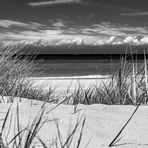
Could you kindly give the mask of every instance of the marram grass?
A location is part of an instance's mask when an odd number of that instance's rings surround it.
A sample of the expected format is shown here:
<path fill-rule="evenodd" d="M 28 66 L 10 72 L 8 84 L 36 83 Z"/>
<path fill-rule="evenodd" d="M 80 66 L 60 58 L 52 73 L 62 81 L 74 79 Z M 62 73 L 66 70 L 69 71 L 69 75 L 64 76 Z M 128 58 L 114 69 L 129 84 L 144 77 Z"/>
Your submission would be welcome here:
<path fill-rule="evenodd" d="M 63 99 L 68 100 L 65 102 L 72 104 L 77 104 L 81 103 L 90 105 L 95 103 L 106 104 L 113 105 L 111 104 L 126 105 L 131 104 L 135 105 L 140 103 L 143 104 L 147 104 L 148 79 L 147 72 L 147 60 L 144 52 L 144 58 L 143 63 L 140 64 L 135 60 L 132 59 L 132 61 L 127 63 L 126 58 L 121 60 L 119 69 L 115 72 L 112 72 L 111 76 L 111 80 L 102 84 L 98 84 L 92 85 L 87 88 L 83 88 L 80 83 L 78 88 L 73 91 L 69 96 Z M 21 56 L 24 52 L 16 47 L 17 48 L 9 48 L 1 49 L 0 62 L 1 66 L 0 67 L 0 94 L 3 98 L 3 96 L 11 96 L 7 102 L 13 102 L 14 97 L 21 97 L 30 99 L 34 99 L 48 102 L 52 102 L 56 103 L 59 101 L 55 98 L 53 94 L 55 89 L 49 88 L 49 91 L 44 91 L 44 87 L 34 87 L 30 80 L 25 79 L 34 75 L 38 76 L 42 74 L 41 73 L 38 68 L 38 62 L 36 62 L 32 59 L 24 56 L 22 60 Z M 69 94 L 69 87 L 66 94 Z"/>
<path fill-rule="evenodd" d="M 101 104 L 116 105 L 136 105 L 140 103 L 141 104 L 147 104 L 147 96 L 148 86 L 147 65 L 147 61 L 145 57 L 143 63 L 138 63 L 134 61 L 130 62 L 129 62 L 122 60 L 121 63 L 121 67 L 115 72 L 117 73 L 112 73 L 111 78 L 108 82 L 103 82 L 99 84 L 95 84 L 90 86 L 84 89 L 81 85 L 71 93 L 72 94 L 68 96 L 71 101 L 67 102 L 75 105 L 79 103 L 85 104 L 89 104 L 88 105 L 97 103 Z"/>

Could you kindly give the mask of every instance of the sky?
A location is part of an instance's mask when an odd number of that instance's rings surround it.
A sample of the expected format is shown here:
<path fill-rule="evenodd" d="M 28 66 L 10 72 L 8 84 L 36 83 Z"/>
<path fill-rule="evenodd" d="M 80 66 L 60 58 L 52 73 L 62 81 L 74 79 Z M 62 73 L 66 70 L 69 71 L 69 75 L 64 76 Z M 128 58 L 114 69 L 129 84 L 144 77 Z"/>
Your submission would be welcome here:
<path fill-rule="evenodd" d="M 90 44 L 96 46 L 102 46 L 106 44 L 118 45 L 121 44 L 132 44 L 139 45 L 148 44 L 148 7 L 147 9 L 148 1 L 146 0 L 41 0 L 0 0 L 0 42 L 3 44 L 13 44 L 19 42 L 33 43 L 38 42 L 44 45 L 50 45 L 61 46 L 67 44 L 74 44 L 79 45 Z"/>

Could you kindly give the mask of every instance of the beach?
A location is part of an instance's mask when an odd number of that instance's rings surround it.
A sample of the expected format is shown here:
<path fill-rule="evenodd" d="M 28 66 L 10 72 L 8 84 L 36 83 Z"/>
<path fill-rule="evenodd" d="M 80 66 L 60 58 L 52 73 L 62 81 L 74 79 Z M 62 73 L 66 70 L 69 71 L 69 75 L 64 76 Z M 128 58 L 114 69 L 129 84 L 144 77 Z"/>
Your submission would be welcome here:
<path fill-rule="evenodd" d="M 81 86 L 84 89 L 86 89 L 92 86 L 98 86 L 96 87 L 103 85 L 103 83 L 106 84 L 110 82 L 111 80 L 111 76 L 109 75 L 104 76 L 102 75 L 91 75 L 87 76 L 77 76 L 69 77 L 71 76 L 63 77 L 33 77 L 27 78 L 28 81 L 34 84 L 34 86 L 40 87 L 44 87 L 44 89 L 45 91 L 49 89 L 50 88 L 55 89 L 54 94 L 57 95 L 63 96 L 68 95 L 67 93 L 67 89 L 68 90 L 70 91 L 68 93 L 72 93 L 73 92 Z"/>
<path fill-rule="evenodd" d="M 117 134 L 121 129 L 135 109 L 135 106 L 131 106 L 113 105 L 111 106 L 98 104 L 88 105 L 78 104 L 77 108 L 77 112 L 74 112 L 74 105 L 62 105 L 58 106 L 55 104 L 46 103 L 44 107 L 46 108 L 44 113 L 43 120 L 47 120 L 37 134 L 37 137 L 40 137 L 49 147 L 57 138 L 59 147 L 60 145 L 58 134 L 58 129 L 59 130 L 62 142 L 64 144 L 70 131 L 72 132 L 78 121 L 79 123 L 77 130 L 74 134 L 70 148 L 72 148 L 76 146 L 83 126 L 83 122 L 85 118 L 85 124 L 84 126 L 82 138 L 80 143 L 80 147 L 95 148 L 108 148 L 110 143 Z M 148 110 L 147 106 L 141 106 L 132 120 L 125 129 L 122 133 L 118 139 L 119 141 L 112 147 L 125 148 L 147 148 L 147 143 L 148 135 L 147 137 L 148 125 L 148 120 L 147 116 Z M 17 105 L 19 108 L 19 118 L 20 130 L 25 128 L 30 123 L 34 120 L 37 115 L 41 115 L 39 111 L 44 102 L 35 100 L 22 99 L 22 102 L 17 103 L 17 97 L 15 102 L 13 103 L 11 109 L 6 125 L 5 133 L 7 133 L 9 128 L 11 117 L 12 113 L 12 119 L 16 119 Z M 8 110 L 12 103 L 0 103 L 0 116 L 1 114 L 0 120 L 4 121 L 3 120 Z M 7 140 L 12 138 L 15 130 L 14 127 L 16 120 L 13 120 L 11 124 L 11 129 L 9 132 L 9 136 Z M 34 141 L 32 144 L 40 148 L 44 146 L 39 142 L 39 139 L 35 137 Z M 56 123 L 58 123 L 59 129 L 57 128 Z M 3 122 L 0 122 L 1 127 Z"/>

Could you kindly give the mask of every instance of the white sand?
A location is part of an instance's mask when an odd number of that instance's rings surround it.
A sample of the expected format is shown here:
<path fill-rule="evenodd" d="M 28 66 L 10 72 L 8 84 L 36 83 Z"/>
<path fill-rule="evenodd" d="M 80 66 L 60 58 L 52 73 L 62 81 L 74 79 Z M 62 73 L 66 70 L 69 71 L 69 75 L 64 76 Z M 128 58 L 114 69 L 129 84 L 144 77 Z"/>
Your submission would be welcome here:
<path fill-rule="evenodd" d="M 66 105 L 61 105 L 48 114 L 47 112 L 50 111 L 55 105 L 53 104 L 46 104 L 45 106 L 47 114 L 45 114 L 46 119 L 52 120 L 55 118 L 58 122 L 62 136 L 63 142 L 65 142 L 65 138 L 69 130 L 70 125 L 72 130 L 78 118 L 83 115 L 86 117 L 86 121 L 83 133 L 81 144 L 80 148 L 84 148 L 89 141 L 87 148 L 107 148 L 109 144 L 116 135 L 132 113 L 135 108 L 134 106 L 111 106 L 95 104 L 90 106 L 86 105 L 79 104 L 78 107 L 79 112 L 73 114 L 74 106 Z M 131 121 L 125 129 L 121 135 L 122 139 L 119 141 L 115 147 L 124 148 L 146 148 L 148 145 L 148 107 L 146 106 L 141 106 Z M 30 119 L 32 120 L 38 112 L 43 103 L 39 101 L 33 101 L 31 106 L 31 100 L 24 99 L 24 102 L 19 103 L 20 123 L 22 128 L 27 126 Z M 40 138 L 49 145 L 54 138 L 55 139 L 57 131 L 55 125 L 56 124 L 52 121 L 44 124 L 42 128 L 39 133 Z M 9 108 L 10 104 L 3 103 L 5 104 L 0 104 L 0 119 L 3 119 L 5 114 Z M 14 113 L 14 118 L 16 115 L 16 108 L 17 104 L 13 103 L 12 109 Z M 79 127 L 74 138 L 76 141 L 80 131 Z M 12 127 L 10 136 L 13 132 L 13 125 Z M 82 121 L 79 126 L 81 128 Z M 1 120 L 0 125 L 3 124 Z M 38 146 L 40 144 L 36 141 Z"/>
<path fill-rule="evenodd" d="M 91 75 L 87 76 L 83 76 L 69 77 L 35 77 L 29 78 L 27 79 L 34 83 L 34 85 L 40 87 L 40 86 L 44 87 L 45 90 L 48 90 L 50 87 L 54 89 L 55 87 L 55 94 L 59 95 L 60 94 L 61 96 L 67 94 L 67 91 L 70 87 L 70 91 L 68 92 L 72 92 L 81 85 L 82 88 L 86 88 L 93 85 L 101 86 L 103 83 L 107 84 L 111 80 L 109 74 L 108 76 L 96 75 Z"/>

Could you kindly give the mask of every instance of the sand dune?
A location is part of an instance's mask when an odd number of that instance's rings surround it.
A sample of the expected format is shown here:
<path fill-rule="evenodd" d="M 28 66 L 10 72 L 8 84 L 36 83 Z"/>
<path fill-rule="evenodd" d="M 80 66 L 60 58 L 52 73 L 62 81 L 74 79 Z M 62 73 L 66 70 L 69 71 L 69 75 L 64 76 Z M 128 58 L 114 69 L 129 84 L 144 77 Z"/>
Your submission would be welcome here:
<path fill-rule="evenodd" d="M 135 108 L 134 106 L 113 106 L 115 105 L 110 106 L 97 104 L 91 105 L 85 105 L 79 104 L 77 110 L 80 110 L 74 114 L 74 106 L 68 105 L 61 105 L 49 113 L 48 113 L 52 108 L 56 106 L 56 104 L 46 104 L 45 107 L 46 109 L 44 118 L 49 119 L 47 120 L 51 122 L 46 122 L 38 134 L 43 141 L 47 144 L 50 144 L 57 134 L 57 130 L 54 121 L 51 121 L 55 118 L 58 121 L 61 134 L 63 141 L 65 140 L 70 127 L 72 130 L 76 123 L 77 119 L 82 116 L 86 117 L 86 122 L 84 128 L 82 139 L 80 147 L 83 148 L 88 144 L 87 148 L 108 148 L 109 144 L 116 135 L 132 113 Z M 147 106 L 141 106 L 132 120 L 128 125 L 120 136 L 121 140 L 117 143 L 115 147 L 120 148 L 146 148 L 148 144 L 148 133 L 147 135 L 148 127 L 148 110 Z M 23 102 L 19 103 L 20 124 L 22 128 L 27 126 L 30 119 L 32 120 L 38 112 L 43 103 L 39 101 L 32 101 L 23 98 Z M 10 105 L 9 103 L 0 104 L 0 119 L 3 119 L 5 114 L 7 111 Z M 16 107 L 17 105 L 15 101 L 12 106 L 11 112 L 13 112 L 14 119 L 16 115 Z M 74 137 L 76 141 L 80 131 L 79 127 Z M 12 126 L 10 137 L 13 135 L 13 124 Z M 40 146 L 39 142 L 36 139 L 36 145 Z M 3 125 L 1 120 L 0 125 Z M 80 128 L 82 123 L 80 122 Z M 76 143 L 73 143 L 73 147 L 74 145 Z"/>

